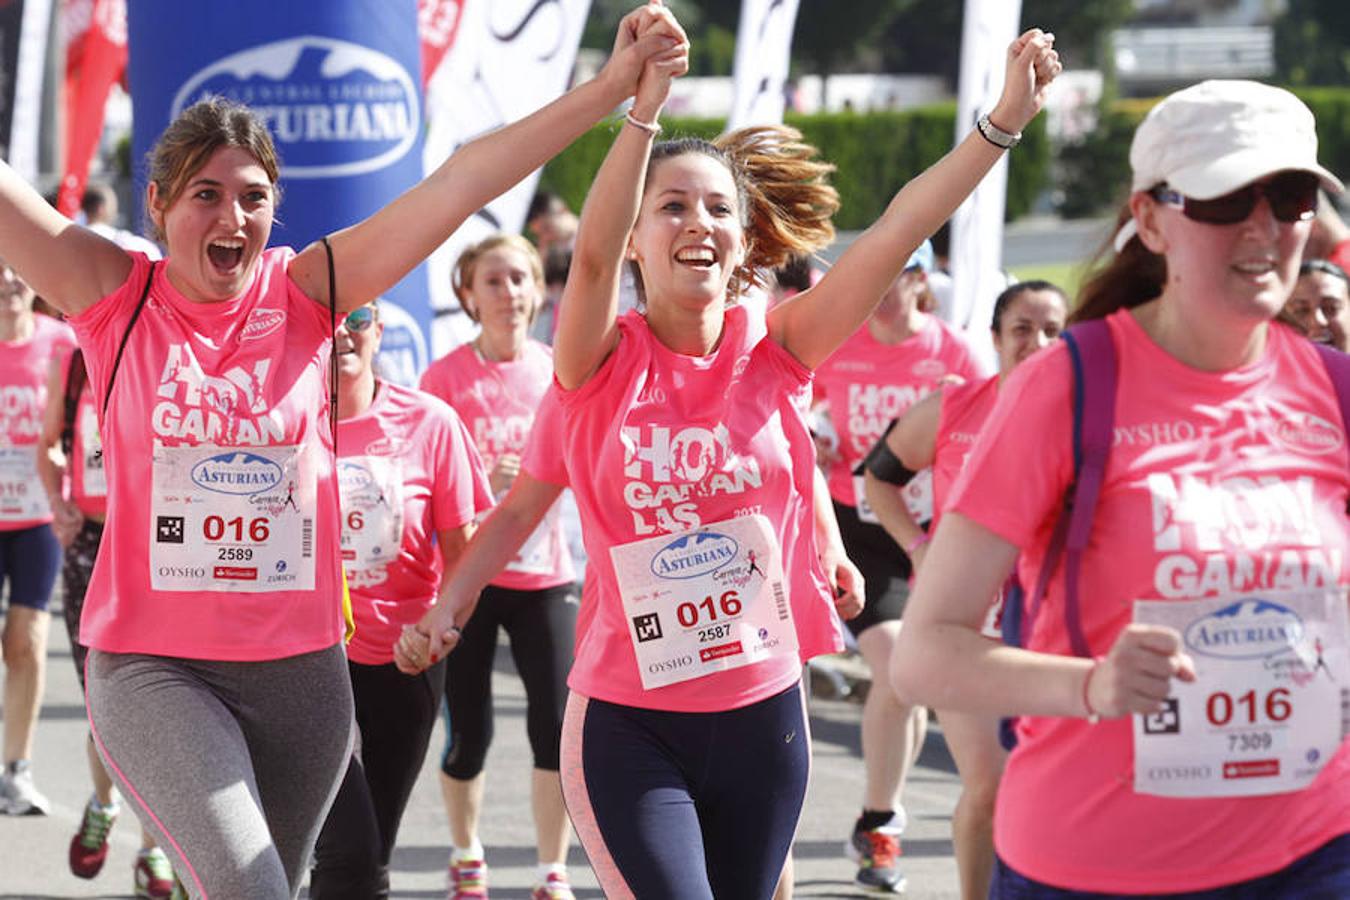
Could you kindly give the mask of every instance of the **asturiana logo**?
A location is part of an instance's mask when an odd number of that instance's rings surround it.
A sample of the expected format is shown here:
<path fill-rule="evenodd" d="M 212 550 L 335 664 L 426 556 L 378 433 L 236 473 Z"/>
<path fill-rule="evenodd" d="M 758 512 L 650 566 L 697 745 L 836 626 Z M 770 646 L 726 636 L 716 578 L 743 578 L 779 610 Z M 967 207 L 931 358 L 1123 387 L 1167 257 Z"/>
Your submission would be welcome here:
<path fill-rule="evenodd" d="M 218 454 L 198 462 L 191 470 L 190 476 L 193 483 L 207 490 L 219 493 L 238 495 L 252 495 L 278 486 L 282 482 L 283 472 L 279 465 L 266 457 L 241 451 Z"/>
<path fill-rule="evenodd" d="M 651 570 L 654 575 L 666 579 L 685 579 L 698 577 L 714 571 L 731 562 L 737 557 L 739 548 L 737 542 L 729 536 L 712 532 L 696 532 L 678 538 L 660 550 L 651 561 Z"/>
<path fill-rule="evenodd" d="M 340 489 L 345 492 L 354 492 L 362 490 L 374 484 L 374 478 L 370 470 L 360 463 L 340 459 L 338 466 L 338 476 Z"/>
<path fill-rule="evenodd" d="M 190 77 L 175 96 L 169 117 L 176 117 L 187 105 L 214 94 L 248 104 L 263 120 L 278 141 L 284 178 L 325 178 L 357 175 L 380 170 L 401 159 L 414 145 L 421 128 L 420 95 L 409 71 L 394 59 L 374 49 L 346 41 L 310 35 L 255 46 L 215 61 Z"/>
<path fill-rule="evenodd" d="M 1316 454 L 1326 454 L 1340 450 L 1343 445 L 1343 437 L 1340 429 L 1325 419 L 1306 412 L 1300 412 L 1292 414 L 1274 425 L 1274 434 L 1278 441 L 1294 450 Z"/>
<path fill-rule="evenodd" d="M 246 341 L 259 340 L 276 330 L 285 321 L 286 315 L 282 310 L 274 309 L 254 309 L 240 332 L 240 341 Z"/>
<path fill-rule="evenodd" d="M 1246 599 L 1221 608 L 1195 621 L 1185 629 L 1184 640 L 1187 647 L 1194 652 L 1207 656 L 1231 659 L 1256 659 L 1271 656 L 1295 647 L 1303 638 L 1305 629 L 1301 618 L 1285 605 L 1267 599 Z"/>

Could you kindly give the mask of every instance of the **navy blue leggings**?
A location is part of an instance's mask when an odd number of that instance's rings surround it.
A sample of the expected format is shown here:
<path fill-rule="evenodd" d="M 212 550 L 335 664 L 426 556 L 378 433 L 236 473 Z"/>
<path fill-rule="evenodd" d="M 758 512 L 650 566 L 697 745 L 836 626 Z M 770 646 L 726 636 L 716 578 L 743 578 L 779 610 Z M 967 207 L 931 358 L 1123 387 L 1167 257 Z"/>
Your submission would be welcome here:
<path fill-rule="evenodd" d="M 749 900 L 772 897 L 790 848 L 804 799 L 810 764 L 810 734 L 799 684 L 781 693 L 741 709 L 708 713 L 679 713 L 628 707 L 571 695 L 564 729 L 562 778 L 569 814 L 607 897 Z"/>
<path fill-rule="evenodd" d="M 1350 833 L 1336 838 L 1277 872 L 1246 881 L 1218 888 L 1192 892 L 1151 895 L 1176 900 L 1344 900 L 1350 896 Z M 1076 891 L 1058 888 L 1022 876 L 998 859 L 990 894 L 991 900 L 1114 900 L 1125 895 Z"/>
<path fill-rule="evenodd" d="M 0 531 L 0 594 L 8 581 L 10 603 L 43 611 L 48 609 L 53 588 L 61 566 L 62 554 L 60 545 L 48 524 L 21 529 Z"/>

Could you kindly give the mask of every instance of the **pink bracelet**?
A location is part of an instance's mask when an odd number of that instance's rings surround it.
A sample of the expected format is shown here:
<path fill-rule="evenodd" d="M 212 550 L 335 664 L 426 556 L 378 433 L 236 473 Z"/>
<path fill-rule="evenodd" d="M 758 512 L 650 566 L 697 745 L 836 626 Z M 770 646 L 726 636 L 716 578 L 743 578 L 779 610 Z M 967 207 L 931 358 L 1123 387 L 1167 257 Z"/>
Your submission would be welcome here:
<path fill-rule="evenodd" d="M 912 557 L 919 548 L 929 543 L 931 537 L 928 532 L 920 532 L 922 533 L 904 546 L 904 550 L 907 556 Z"/>
<path fill-rule="evenodd" d="M 1089 723 L 1095 726 L 1100 720 L 1100 715 L 1093 707 L 1090 701 L 1089 690 L 1091 679 L 1104 660 L 1104 656 L 1096 656 L 1082 683 L 1081 694 L 1083 705 L 1087 713 L 1086 717 Z"/>

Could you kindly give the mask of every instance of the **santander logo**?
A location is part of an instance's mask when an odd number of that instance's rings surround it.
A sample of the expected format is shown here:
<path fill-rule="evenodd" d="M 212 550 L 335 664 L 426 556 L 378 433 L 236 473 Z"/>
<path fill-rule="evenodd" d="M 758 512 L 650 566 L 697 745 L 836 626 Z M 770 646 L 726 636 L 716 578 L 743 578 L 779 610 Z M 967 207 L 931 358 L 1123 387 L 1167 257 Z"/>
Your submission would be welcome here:
<path fill-rule="evenodd" d="M 1307 412 L 1296 412 L 1273 424 L 1273 435 L 1281 443 L 1293 450 L 1321 455 L 1338 451 L 1344 446 L 1344 438 L 1341 429 L 1324 419 Z"/>
<path fill-rule="evenodd" d="M 275 309 L 256 309 L 251 312 L 249 317 L 240 333 L 240 341 L 252 341 L 261 339 L 273 332 L 282 325 L 286 317 L 283 311 Z"/>

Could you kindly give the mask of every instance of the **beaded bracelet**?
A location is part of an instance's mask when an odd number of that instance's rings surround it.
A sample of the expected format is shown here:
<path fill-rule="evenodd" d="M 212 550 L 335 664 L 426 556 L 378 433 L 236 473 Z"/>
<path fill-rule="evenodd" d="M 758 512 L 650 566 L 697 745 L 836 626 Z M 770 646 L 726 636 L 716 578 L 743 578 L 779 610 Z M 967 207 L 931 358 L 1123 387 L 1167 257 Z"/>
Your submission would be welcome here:
<path fill-rule="evenodd" d="M 630 110 L 625 113 L 624 118 L 627 123 L 653 136 L 660 134 L 662 129 L 659 123 L 655 122 L 644 122 L 636 118 Z"/>

